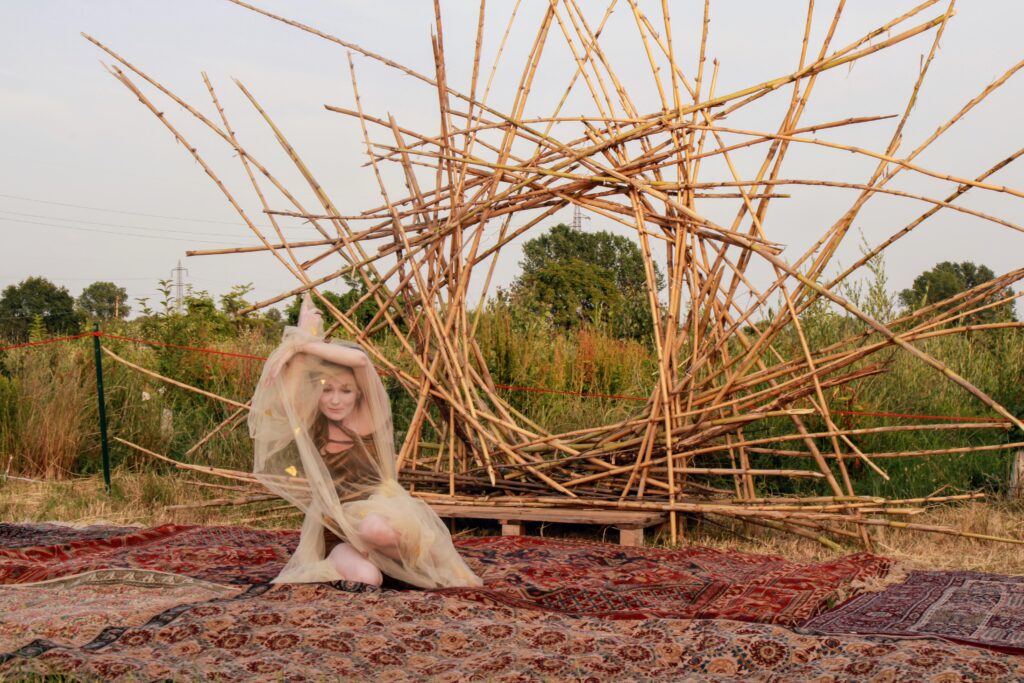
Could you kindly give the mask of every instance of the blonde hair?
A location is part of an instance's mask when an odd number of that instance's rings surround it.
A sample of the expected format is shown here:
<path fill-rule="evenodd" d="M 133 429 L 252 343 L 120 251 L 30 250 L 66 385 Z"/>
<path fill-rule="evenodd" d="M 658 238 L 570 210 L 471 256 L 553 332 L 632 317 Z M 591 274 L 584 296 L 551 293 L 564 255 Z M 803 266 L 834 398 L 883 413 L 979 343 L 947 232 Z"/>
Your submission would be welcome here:
<path fill-rule="evenodd" d="M 329 420 L 319 408 L 310 430 L 315 447 L 322 455 L 329 438 Z M 348 366 L 329 363 L 324 363 L 323 367 L 325 378 L 335 377 L 343 373 L 350 375 L 355 385 L 356 395 L 355 409 L 360 409 L 364 398 L 362 389 L 359 385 L 354 370 Z M 346 436 L 352 439 L 354 444 L 358 444 L 361 440 L 357 434 L 340 423 L 335 424 Z"/>

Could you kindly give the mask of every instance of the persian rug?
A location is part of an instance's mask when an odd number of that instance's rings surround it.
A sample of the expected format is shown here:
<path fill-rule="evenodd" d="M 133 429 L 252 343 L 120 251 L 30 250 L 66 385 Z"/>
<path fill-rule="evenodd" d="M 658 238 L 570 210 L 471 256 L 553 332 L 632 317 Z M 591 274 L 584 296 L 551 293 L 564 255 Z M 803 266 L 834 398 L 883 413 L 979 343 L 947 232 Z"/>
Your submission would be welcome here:
<path fill-rule="evenodd" d="M 58 545 L 80 540 L 89 540 L 109 538 L 139 531 L 139 527 L 104 525 L 93 525 L 85 527 L 78 527 L 62 524 L 46 523 L 26 524 L 0 523 L 0 549 L 9 549 L 36 546 Z"/>
<path fill-rule="evenodd" d="M 233 527 L 169 525 L 146 529 L 134 529 L 131 533 L 46 545 L 0 548 L 0 584 L 30 583 L 102 569 L 143 569 L 181 575 L 215 583 L 245 584 L 266 583 L 277 575 L 297 544 L 298 534 L 292 531 L 271 531 Z"/>
<path fill-rule="evenodd" d="M 445 589 L 447 594 L 490 603 L 495 602 L 515 607 L 550 610 L 570 615 L 619 619 L 668 618 L 717 618 L 787 625 L 798 624 L 864 590 L 877 590 L 903 575 L 893 571 L 893 560 L 865 553 L 814 564 L 796 564 L 778 557 L 721 551 L 698 547 L 670 550 L 512 536 L 459 539 L 456 546 L 485 583 L 482 589 Z"/>
<path fill-rule="evenodd" d="M 815 564 L 796 564 L 777 557 L 694 548 L 670 550 L 526 537 L 457 538 L 455 546 L 487 584 L 481 589 L 448 589 L 446 593 L 460 598 L 578 616 L 625 619 L 662 618 L 721 618 L 788 625 L 799 623 L 864 590 L 876 589 L 897 578 L 891 560 L 864 553 Z M 0 549 L 0 584 L 35 582 L 104 568 L 157 570 L 221 584 L 252 584 L 269 582 L 280 570 L 296 545 L 299 534 L 292 531 L 267 531 L 245 528 L 166 525 L 111 537 L 72 541 L 58 545 Z"/>
<path fill-rule="evenodd" d="M 835 610 L 819 615 L 802 625 L 801 632 L 819 634 L 874 634 L 917 637 L 931 636 L 1024 656 L 1024 578 L 974 572 L 933 572 L 915 571 L 910 573 L 906 581 L 881 592 L 856 596 Z"/>
<path fill-rule="evenodd" d="M 797 634 L 780 626 L 723 620 L 669 619 L 615 620 L 568 616 L 555 612 L 479 603 L 436 592 L 379 590 L 348 584 L 254 585 L 238 596 L 168 610 L 140 626 L 106 629 L 85 645 L 71 646 L 41 639 L 0 655 L 0 675 L 67 673 L 84 679 L 121 680 L 308 680 L 407 681 L 522 680 L 777 681 L 1018 681 L 1024 679 L 1024 660 L 947 642 L 856 636 L 816 636 Z"/>
<path fill-rule="evenodd" d="M 75 576 L 31 584 L 0 586 L 0 652 L 7 652 L 39 638 L 64 646 L 84 645 L 106 628 L 139 626 L 168 609 L 191 603 L 202 603 L 218 598 L 232 597 L 242 592 L 245 587 L 219 585 L 177 575 L 141 570 L 100 570 Z"/>

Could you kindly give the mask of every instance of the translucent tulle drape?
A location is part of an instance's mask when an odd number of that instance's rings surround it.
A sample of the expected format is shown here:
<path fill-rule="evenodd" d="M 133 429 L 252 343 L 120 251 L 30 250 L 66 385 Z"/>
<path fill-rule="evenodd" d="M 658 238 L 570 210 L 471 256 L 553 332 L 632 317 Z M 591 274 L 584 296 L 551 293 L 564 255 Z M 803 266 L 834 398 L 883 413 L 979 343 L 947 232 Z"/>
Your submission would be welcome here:
<path fill-rule="evenodd" d="M 325 527 L 364 553 L 385 574 L 423 588 L 481 585 L 481 581 L 467 566 L 453 546 L 449 532 L 434 512 L 422 501 L 409 495 L 397 482 L 390 406 L 383 384 L 370 361 L 343 366 L 302 350 L 304 344 L 334 344 L 363 353 L 359 346 L 338 341 L 324 342 L 318 318 L 315 325 L 287 328 L 281 345 L 272 353 L 264 368 L 251 405 L 249 427 L 254 443 L 254 473 L 266 487 L 306 512 L 298 548 L 275 582 L 292 583 L 330 581 L 342 578 L 325 557 L 323 531 Z M 324 420 L 319 406 L 321 392 L 331 377 L 340 373 L 356 380 L 359 396 L 357 411 L 343 428 L 353 444 L 340 453 L 326 453 L 317 427 Z M 369 513 L 381 517 L 396 532 L 399 542 L 385 551 L 360 537 L 360 523 Z"/>

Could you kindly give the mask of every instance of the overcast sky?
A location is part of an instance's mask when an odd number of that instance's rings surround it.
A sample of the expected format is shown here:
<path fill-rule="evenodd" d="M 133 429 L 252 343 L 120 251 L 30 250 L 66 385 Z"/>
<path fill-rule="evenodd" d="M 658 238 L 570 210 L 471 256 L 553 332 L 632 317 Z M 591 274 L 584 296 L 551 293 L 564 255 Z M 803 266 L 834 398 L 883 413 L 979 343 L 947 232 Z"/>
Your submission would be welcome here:
<path fill-rule="evenodd" d="M 218 190 L 181 146 L 99 63 L 110 59 L 78 34 L 89 33 L 214 117 L 200 74 L 208 72 L 244 144 L 295 189 L 300 180 L 230 79 L 242 80 L 288 136 L 345 214 L 381 204 L 356 122 L 322 108 L 324 103 L 354 106 L 345 49 L 221 0 L 2 0 L 0 10 L 0 287 L 40 274 L 68 288 L 73 296 L 93 280 L 111 280 L 127 288 L 132 298 L 151 296 L 181 259 L 191 285 L 219 296 L 235 284 L 251 282 L 261 299 L 295 286 L 287 271 L 265 255 L 184 258 L 185 250 L 255 243 Z M 904 134 L 905 154 L 998 76 L 1023 58 L 1024 3 L 1001 0 L 961 1 Z M 717 91 L 721 94 L 789 73 L 795 68 L 807 2 L 732 0 L 713 3 L 708 55 L 722 62 Z M 431 70 L 432 3 L 254 0 L 255 4 L 315 26 L 429 74 Z M 857 63 L 825 74 L 816 86 L 802 123 L 902 112 L 932 32 Z M 1024 235 L 976 218 L 944 211 L 886 254 L 891 289 L 905 288 L 917 274 L 943 260 L 973 260 L 1001 273 L 1020 266 Z M 942 173 L 973 177 L 1023 145 L 1024 75 L 1018 74 L 916 160 Z M 362 57 L 355 58 L 364 108 L 375 115 L 395 114 L 400 126 L 429 133 L 437 130 L 436 100 L 427 86 Z M 856 195 L 851 190 L 790 189 L 791 199 L 776 200 L 765 225 L 771 239 L 788 245 L 784 257 L 792 261 L 845 211 Z M 661 108 L 627 3 L 620 2 L 602 42 L 642 113 Z M 474 2 L 442 2 L 449 74 L 452 86 L 467 92 L 477 12 Z M 817 149 L 792 152 L 782 177 L 818 177 L 866 183 L 875 163 L 847 153 Z M 490 99 L 498 109 L 507 107 L 546 1 L 525 0 Z M 235 159 L 173 103 L 153 97 L 253 211 L 258 207 Z M 526 116 L 548 116 L 570 77 L 572 61 L 559 34 L 553 32 Z M 876 197 L 854 224 L 871 243 L 878 242 L 930 207 L 918 202 Z M 863 0 L 849 3 L 833 44 L 843 46 L 918 2 Z M 671 2 L 678 63 L 693 75 L 702 2 Z M 729 126 L 774 130 L 789 98 L 788 89 L 729 119 Z M 820 133 L 824 139 L 883 150 L 895 125 L 893 120 Z M 1024 223 L 1024 199 L 975 190 L 963 199 L 962 205 Z M 491 1 L 484 50 L 488 65 L 504 29 L 511 3 Z M 892 187 L 944 198 L 955 186 L 904 174 Z M 834 9 L 834 2 L 817 2 L 811 49 L 816 49 Z M 1024 168 L 1018 161 L 988 181 L 1024 190 Z M 519 255 L 516 248 L 504 251 L 496 276 L 499 285 L 515 277 Z M 566 114 L 593 114 L 593 107 L 579 91 L 567 104 Z M 728 221 L 737 205 L 723 201 L 721 206 L 701 206 L 712 218 Z M 743 178 L 754 175 L 760 156 L 737 154 Z M 839 255 L 844 264 L 857 259 L 856 236 Z M 605 5 L 586 2 L 589 21 L 598 24 Z M 708 165 L 703 180 L 725 177 L 724 170 Z M 616 228 L 594 215 L 587 230 Z M 921 20 L 938 15 L 947 1 L 919 15 Z M 298 239 L 314 236 L 298 226 L 289 233 Z M 656 18 L 660 2 L 642 5 Z"/>

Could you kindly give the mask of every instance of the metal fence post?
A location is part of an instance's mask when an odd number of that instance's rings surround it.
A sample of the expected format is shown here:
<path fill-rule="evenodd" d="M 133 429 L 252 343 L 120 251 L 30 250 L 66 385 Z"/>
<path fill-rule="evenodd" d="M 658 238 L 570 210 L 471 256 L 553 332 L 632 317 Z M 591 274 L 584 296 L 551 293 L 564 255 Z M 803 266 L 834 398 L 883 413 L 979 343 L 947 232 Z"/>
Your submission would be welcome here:
<path fill-rule="evenodd" d="M 109 495 L 111 488 L 110 464 L 105 405 L 101 350 L 99 328 L 99 323 L 94 323 L 93 335 L 95 364 L 97 384 L 97 393 L 102 456 L 103 472 L 106 491 Z"/>

